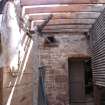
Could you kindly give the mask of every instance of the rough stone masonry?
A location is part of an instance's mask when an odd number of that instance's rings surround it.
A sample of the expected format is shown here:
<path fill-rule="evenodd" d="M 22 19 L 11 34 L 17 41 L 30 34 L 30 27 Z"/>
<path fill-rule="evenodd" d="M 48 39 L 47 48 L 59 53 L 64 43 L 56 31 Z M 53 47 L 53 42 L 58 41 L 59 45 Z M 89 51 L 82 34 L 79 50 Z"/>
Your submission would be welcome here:
<path fill-rule="evenodd" d="M 44 39 L 42 38 L 41 37 L 39 41 L 40 55 L 40 62 L 45 66 L 46 70 L 45 79 L 46 85 L 46 89 L 48 100 L 48 104 L 51 105 L 69 105 L 69 100 L 68 79 L 67 58 L 72 57 L 78 56 L 76 57 L 83 56 L 89 56 L 89 45 L 87 40 L 84 34 L 70 33 L 62 33 L 58 34 L 53 34 L 58 42 L 58 46 L 54 47 L 48 47 L 44 46 Z M 50 37 L 50 34 L 46 34 L 44 35 L 49 35 Z"/>

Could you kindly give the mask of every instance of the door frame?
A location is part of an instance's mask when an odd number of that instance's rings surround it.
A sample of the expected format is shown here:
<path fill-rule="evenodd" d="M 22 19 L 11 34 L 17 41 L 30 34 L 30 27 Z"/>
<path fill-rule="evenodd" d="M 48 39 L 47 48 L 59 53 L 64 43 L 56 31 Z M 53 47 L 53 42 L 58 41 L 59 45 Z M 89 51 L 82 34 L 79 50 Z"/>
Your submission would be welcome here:
<path fill-rule="evenodd" d="M 69 84 L 70 83 L 70 79 L 69 68 L 69 62 L 72 61 L 82 61 L 91 59 L 91 57 L 90 56 L 82 55 L 74 55 L 70 57 L 69 56 L 67 61 L 68 73 L 68 84 Z M 70 99 L 71 95 L 70 94 L 70 86 L 68 85 L 68 90 L 69 96 L 69 104 L 71 104 Z"/>

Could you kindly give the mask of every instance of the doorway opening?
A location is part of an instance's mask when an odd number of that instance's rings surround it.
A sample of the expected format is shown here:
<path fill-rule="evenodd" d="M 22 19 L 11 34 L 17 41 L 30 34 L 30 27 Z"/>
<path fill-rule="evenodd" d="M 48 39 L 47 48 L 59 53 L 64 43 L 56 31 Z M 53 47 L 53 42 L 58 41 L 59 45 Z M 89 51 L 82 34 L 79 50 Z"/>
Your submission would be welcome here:
<path fill-rule="evenodd" d="M 89 58 L 84 59 L 82 58 L 83 59 L 79 58 L 69 58 L 68 60 L 68 64 L 69 80 L 69 93 L 70 101 L 70 105 L 94 105 L 93 98 L 93 85 L 92 72 L 91 63 L 91 59 Z"/>

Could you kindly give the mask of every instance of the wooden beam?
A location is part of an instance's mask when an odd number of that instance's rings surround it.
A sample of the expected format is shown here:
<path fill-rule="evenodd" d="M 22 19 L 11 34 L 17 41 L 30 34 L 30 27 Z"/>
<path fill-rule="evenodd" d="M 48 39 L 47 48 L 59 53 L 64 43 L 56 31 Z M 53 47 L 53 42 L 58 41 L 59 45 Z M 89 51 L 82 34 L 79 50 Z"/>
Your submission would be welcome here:
<path fill-rule="evenodd" d="M 105 5 L 90 4 L 73 4 L 69 5 L 51 5 L 45 6 L 47 5 L 39 6 L 34 6 L 26 7 L 28 6 L 24 7 L 25 9 L 25 14 L 31 14 L 35 13 L 33 14 L 38 13 L 51 13 L 66 12 L 100 12 L 104 9 Z"/>
<path fill-rule="evenodd" d="M 56 30 L 44 30 L 41 32 L 50 32 L 48 33 L 53 32 L 88 32 L 90 30 L 88 29 L 58 29 Z"/>
<path fill-rule="evenodd" d="M 44 33 L 47 37 L 48 36 L 54 35 L 53 36 L 59 35 L 64 35 L 65 33 L 71 35 L 83 35 L 85 33 L 83 32 L 45 32 L 41 33 L 44 35 Z M 62 33 L 63 34 L 61 34 L 61 33 Z"/>
<path fill-rule="evenodd" d="M 57 25 L 53 26 L 48 26 L 48 25 L 44 27 L 45 30 L 49 30 L 62 29 L 89 29 L 93 26 L 91 25 L 59 25 L 55 26 Z"/>
<path fill-rule="evenodd" d="M 21 0 L 21 5 L 41 5 L 54 4 L 94 4 L 101 3 L 105 3 L 105 0 Z"/>
<path fill-rule="evenodd" d="M 66 12 L 62 13 L 52 13 L 53 15 L 52 19 L 78 19 L 76 18 L 81 19 L 97 19 L 95 18 L 99 17 L 100 13 L 98 12 L 77 12 L 69 13 L 71 12 L 65 13 Z M 29 14 L 29 17 L 33 20 L 41 20 L 46 19 L 46 18 L 49 14 L 50 13 L 46 14 L 42 13 L 38 13 L 36 14 Z"/>
<path fill-rule="evenodd" d="M 69 25 L 76 24 L 80 25 L 85 24 L 93 24 L 95 21 L 95 19 L 56 19 L 54 20 L 50 20 L 48 24 L 46 25 L 60 25 L 64 24 Z M 41 23 L 45 20 L 37 20 L 33 22 L 36 24 L 34 25 L 38 25 L 43 24 Z"/>
<path fill-rule="evenodd" d="M 42 24 L 38 25 L 37 26 L 39 32 L 41 32 L 44 27 L 45 27 L 52 17 L 54 15 L 50 15 L 46 18 L 47 19 L 43 21 Z"/>

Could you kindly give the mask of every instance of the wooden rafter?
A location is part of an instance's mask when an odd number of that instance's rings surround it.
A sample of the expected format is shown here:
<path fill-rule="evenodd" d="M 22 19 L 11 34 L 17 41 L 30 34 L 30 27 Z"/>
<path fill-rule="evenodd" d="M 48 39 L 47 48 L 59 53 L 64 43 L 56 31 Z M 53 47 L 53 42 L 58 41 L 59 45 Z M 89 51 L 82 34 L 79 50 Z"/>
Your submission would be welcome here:
<path fill-rule="evenodd" d="M 69 13 L 71 12 L 65 13 L 66 12 L 62 13 L 52 13 L 53 15 L 52 19 L 97 19 L 95 18 L 99 17 L 100 13 L 96 12 L 73 12 Z M 50 13 L 44 14 L 45 13 L 40 14 L 39 13 L 35 14 L 29 14 L 30 18 L 33 20 L 42 20 L 46 19 L 46 18 L 49 14 Z"/>
<path fill-rule="evenodd" d="M 26 7 L 28 6 L 24 7 L 25 9 L 25 14 L 31 14 L 35 13 L 33 14 L 38 13 L 51 13 L 66 12 L 99 12 L 103 11 L 103 10 L 105 6 L 105 5 L 91 4 L 73 4 L 69 5 L 51 5 L 45 6 L 47 5 L 40 6 L 36 6 Z"/>
<path fill-rule="evenodd" d="M 21 0 L 21 5 L 42 5 L 55 4 L 94 4 L 101 3 L 105 3 L 105 0 Z"/>
<path fill-rule="evenodd" d="M 59 25 L 55 26 L 57 25 L 53 26 L 48 26 L 48 25 L 44 27 L 45 30 L 49 30 L 60 29 L 88 29 L 92 27 L 92 25 Z"/>
<path fill-rule="evenodd" d="M 88 32 L 90 30 L 86 29 L 59 29 L 55 30 L 44 30 L 41 32 Z"/>
<path fill-rule="evenodd" d="M 37 26 L 42 32 L 46 33 L 57 33 L 62 32 L 79 33 L 88 32 L 89 30 L 92 26 L 92 24 L 94 24 L 96 20 L 100 15 L 103 10 L 104 10 L 105 6 L 105 0 L 21 0 L 21 4 L 23 8 L 24 12 L 24 15 L 30 15 L 28 16 L 32 19 L 33 25 L 33 26 Z M 52 18 L 47 21 L 46 19 L 51 13 L 53 16 Z M 41 27 L 39 27 L 39 26 L 43 26 Z M 44 23 L 46 24 L 43 24 Z"/>
<path fill-rule="evenodd" d="M 48 24 L 46 25 L 57 25 L 68 24 L 66 25 L 75 24 L 93 24 L 95 21 L 95 19 L 53 19 L 55 20 L 50 20 Z M 35 21 L 34 21 L 36 25 L 40 25 L 44 20 L 37 20 Z"/>

